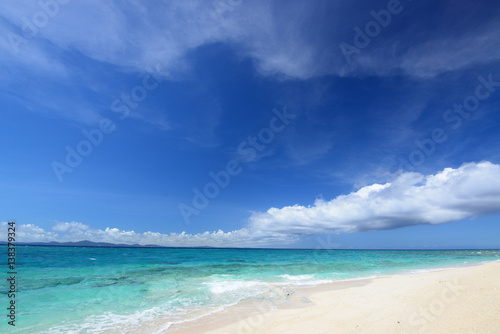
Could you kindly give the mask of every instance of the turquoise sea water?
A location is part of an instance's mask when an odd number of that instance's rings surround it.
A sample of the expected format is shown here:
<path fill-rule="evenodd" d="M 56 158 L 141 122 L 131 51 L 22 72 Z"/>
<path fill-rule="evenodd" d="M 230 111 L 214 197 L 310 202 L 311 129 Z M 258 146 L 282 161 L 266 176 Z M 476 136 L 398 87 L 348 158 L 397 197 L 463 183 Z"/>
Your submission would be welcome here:
<path fill-rule="evenodd" d="M 111 248 L 110 248 L 17 246 L 17 260 L 16 327 L 9 326 L 3 314 L 0 333 L 155 333 L 166 330 L 174 323 L 185 323 L 218 312 L 241 301 L 279 299 L 297 287 L 331 282 L 341 280 L 409 273 L 468 265 L 500 260 L 500 250 L 405 251 L 325 250 L 208 249 Z M 9 301 L 7 296 L 8 282 L 4 280 L 1 308 L 5 310 Z"/>

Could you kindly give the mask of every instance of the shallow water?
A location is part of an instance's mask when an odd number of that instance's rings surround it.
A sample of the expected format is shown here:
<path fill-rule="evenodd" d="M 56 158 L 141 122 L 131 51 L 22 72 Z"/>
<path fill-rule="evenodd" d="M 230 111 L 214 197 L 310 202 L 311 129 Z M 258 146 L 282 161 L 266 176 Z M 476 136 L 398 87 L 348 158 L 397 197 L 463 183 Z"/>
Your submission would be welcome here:
<path fill-rule="evenodd" d="M 315 285 L 341 280 L 421 272 L 500 260 L 500 250 L 404 251 L 326 250 L 206 249 L 118 248 L 55 247 L 17 246 L 17 288 L 16 301 L 17 313 L 15 331 L 3 319 L 0 332 L 31 333 L 154 333 L 161 329 L 166 329 L 173 323 L 184 323 L 222 310 L 241 301 L 283 299 L 294 287 Z M 8 304 L 7 294 L 3 293 L 3 306 Z"/>

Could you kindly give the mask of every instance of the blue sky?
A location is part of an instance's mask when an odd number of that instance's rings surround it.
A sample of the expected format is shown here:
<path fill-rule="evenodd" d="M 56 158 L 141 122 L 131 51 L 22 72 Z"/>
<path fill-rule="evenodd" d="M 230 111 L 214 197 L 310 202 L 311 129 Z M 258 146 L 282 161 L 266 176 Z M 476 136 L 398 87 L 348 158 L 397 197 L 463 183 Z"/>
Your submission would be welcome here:
<path fill-rule="evenodd" d="M 202 1 L 108 1 L 7 1 L 0 9 L 0 100 L 2 105 L 0 159 L 0 222 L 17 221 L 21 241 L 76 241 L 80 240 L 185 246 L 304 247 L 317 248 L 500 248 L 500 115 L 497 108 L 500 102 L 500 4 L 496 1 L 300 1 L 252 1 L 242 0 Z"/>

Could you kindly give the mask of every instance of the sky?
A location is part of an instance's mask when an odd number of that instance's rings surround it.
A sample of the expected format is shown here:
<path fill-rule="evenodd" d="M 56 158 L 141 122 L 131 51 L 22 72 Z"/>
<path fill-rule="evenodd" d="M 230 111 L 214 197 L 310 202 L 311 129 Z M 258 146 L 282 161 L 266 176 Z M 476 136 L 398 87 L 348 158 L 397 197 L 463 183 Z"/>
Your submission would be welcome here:
<path fill-rule="evenodd" d="M 16 221 L 18 241 L 90 241 L 171 246 L 325 248 L 500 248 L 500 24 L 499 1 L 431 0 L 339 1 L 335 0 L 289 1 L 210 0 L 172 1 L 17 0 L 4 2 L 0 8 L 0 224 L 6 233 L 8 221 Z"/>

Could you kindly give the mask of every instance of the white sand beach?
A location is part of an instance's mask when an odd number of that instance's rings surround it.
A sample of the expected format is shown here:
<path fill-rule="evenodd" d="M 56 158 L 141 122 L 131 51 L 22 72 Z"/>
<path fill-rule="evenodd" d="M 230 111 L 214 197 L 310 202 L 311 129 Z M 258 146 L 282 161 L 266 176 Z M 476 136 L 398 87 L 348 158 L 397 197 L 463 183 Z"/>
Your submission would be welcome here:
<path fill-rule="evenodd" d="M 170 328 L 169 333 L 183 334 L 206 333 L 212 334 L 259 333 L 267 334 L 344 333 L 500 333 L 500 261 L 477 266 L 424 273 L 328 284 L 322 286 L 298 291 L 291 297 L 289 302 L 278 306 L 266 304 L 246 305 L 247 313 L 240 307 L 217 317 L 223 319 L 188 328 Z"/>

